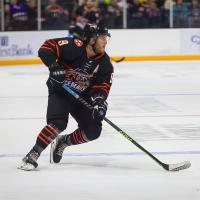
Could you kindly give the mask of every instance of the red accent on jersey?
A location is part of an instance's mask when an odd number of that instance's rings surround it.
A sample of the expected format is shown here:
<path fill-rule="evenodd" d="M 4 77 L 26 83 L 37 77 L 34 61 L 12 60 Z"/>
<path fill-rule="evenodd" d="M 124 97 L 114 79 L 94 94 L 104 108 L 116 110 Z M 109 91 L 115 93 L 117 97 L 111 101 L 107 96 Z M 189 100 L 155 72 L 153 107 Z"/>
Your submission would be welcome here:
<path fill-rule="evenodd" d="M 82 41 L 78 39 L 74 39 L 74 43 L 79 47 L 81 47 L 83 45 L 83 41 Z"/>

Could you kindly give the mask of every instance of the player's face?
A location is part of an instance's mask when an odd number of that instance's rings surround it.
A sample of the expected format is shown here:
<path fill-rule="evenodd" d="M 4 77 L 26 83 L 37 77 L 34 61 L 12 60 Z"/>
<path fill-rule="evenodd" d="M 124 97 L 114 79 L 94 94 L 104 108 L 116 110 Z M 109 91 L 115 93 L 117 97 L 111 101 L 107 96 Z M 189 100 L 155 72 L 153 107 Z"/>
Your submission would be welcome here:
<path fill-rule="evenodd" d="M 96 41 L 95 48 L 96 46 L 96 52 L 99 53 L 104 53 L 106 45 L 108 40 L 108 36 L 104 35 L 100 35 L 100 37 L 99 35 Z"/>

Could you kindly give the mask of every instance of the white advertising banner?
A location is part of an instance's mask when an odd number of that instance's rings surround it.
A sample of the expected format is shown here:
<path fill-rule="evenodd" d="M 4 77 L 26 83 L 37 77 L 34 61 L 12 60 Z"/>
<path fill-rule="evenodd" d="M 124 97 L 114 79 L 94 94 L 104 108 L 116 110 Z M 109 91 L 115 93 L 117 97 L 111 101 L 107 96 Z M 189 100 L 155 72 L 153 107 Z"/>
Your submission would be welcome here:
<path fill-rule="evenodd" d="M 33 59 L 37 58 L 37 53 L 39 48 L 46 39 L 54 38 L 59 37 L 66 37 L 68 33 L 67 31 L 45 31 L 39 32 L 31 31 L 29 32 L 0 32 L 0 60 L 7 60 L 12 59 L 10 60 L 23 59 Z"/>
<path fill-rule="evenodd" d="M 180 32 L 181 44 L 180 48 L 180 52 L 184 54 L 200 54 L 200 29 L 185 29 L 181 31 Z"/>
<path fill-rule="evenodd" d="M 107 51 L 110 56 L 159 56 L 196 54 L 200 53 L 200 29 L 146 29 L 140 30 L 136 30 L 111 30 L 112 39 L 108 42 Z M 46 39 L 62 37 L 66 37 L 69 33 L 66 31 L 32 31 L 28 32 L 0 32 L 0 60 L 11 60 L 36 59 L 38 50 L 42 44 Z"/>
<path fill-rule="evenodd" d="M 110 44 L 108 44 L 108 52 L 113 56 L 150 56 L 155 55 L 153 56 L 160 55 L 175 55 L 180 53 L 179 50 L 180 43 L 179 30 L 172 29 L 145 29 L 141 30 L 137 29 L 135 30 L 113 30 L 111 39 Z"/>

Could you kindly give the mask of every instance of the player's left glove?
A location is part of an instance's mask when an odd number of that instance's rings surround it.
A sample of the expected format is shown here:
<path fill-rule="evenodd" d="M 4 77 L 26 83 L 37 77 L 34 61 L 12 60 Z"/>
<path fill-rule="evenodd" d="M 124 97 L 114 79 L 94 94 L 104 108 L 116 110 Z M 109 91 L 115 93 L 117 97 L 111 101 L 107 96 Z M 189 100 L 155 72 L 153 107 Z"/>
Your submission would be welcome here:
<path fill-rule="evenodd" d="M 61 84 L 64 83 L 66 74 L 66 68 L 60 65 L 56 62 L 52 64 L 49 67 L 50 75 L 50 79 L 57 83 Z"/>
<path fill-rule="evenodd" d="M 92 104 L 94 108 L 92 113 L 93 119 L 100 121 L 102 121 L 104 118 L 106 114 L 108 104 L 107 103 L 105 100 L 104 96 L 103 96 L 99 94 L 94 94 L 96 95 L 91 96 L 91 104 Z"/>

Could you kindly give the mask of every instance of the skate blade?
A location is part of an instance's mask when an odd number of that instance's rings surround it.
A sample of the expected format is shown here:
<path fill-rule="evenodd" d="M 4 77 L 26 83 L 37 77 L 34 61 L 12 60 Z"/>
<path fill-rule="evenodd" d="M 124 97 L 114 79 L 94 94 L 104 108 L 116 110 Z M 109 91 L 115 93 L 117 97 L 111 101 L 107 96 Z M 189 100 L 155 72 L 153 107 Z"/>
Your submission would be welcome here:
<path fill-rule="evenodd" d="M 56 146 L 56 140 L 55 140 L 51 143 L 50 152 L 50 164 L 53 164 L 54 163 L 53 158 L 53 153 Z"/>
<path fill-rule="evenodd" d="M 36 169 L 32 164 L 24 162 L 23 160 L 20 165 L 19 167 L 18 165 L 17 169 L 23 170 L 26 171 L 32 171 Z"/>

